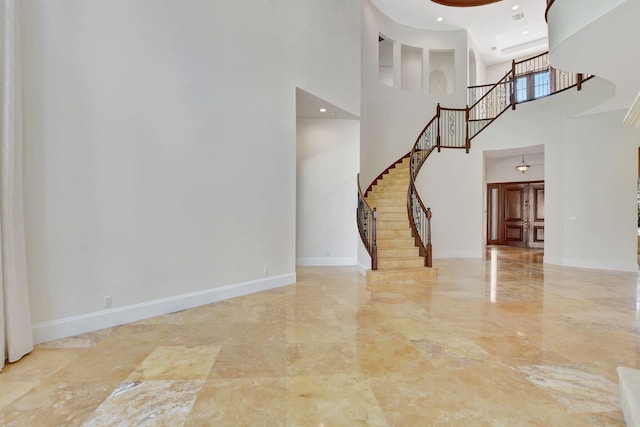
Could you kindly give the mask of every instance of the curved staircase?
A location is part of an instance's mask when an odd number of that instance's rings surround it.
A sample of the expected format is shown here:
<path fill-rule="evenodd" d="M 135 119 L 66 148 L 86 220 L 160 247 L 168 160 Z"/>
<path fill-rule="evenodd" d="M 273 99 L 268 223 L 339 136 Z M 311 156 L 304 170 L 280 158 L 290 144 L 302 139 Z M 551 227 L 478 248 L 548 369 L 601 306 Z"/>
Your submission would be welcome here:
<path fill-rule="evenodd" d="M 377 270 L 367 270 L 367 283 L 382 283 L 386 281 L 403 281 L 414 280 L 423 281 L 436 276 L 436 269 L 425 267 L 425 258 L 419 255 L 419 249 L 415 244 L 407 212 L 407 190 L 410 180 L 410 162 L 409 157 L 405 157 L 386 170 L 374 183 L 364 197 L 368 205 L 377 210 Z"/>
<path fill-rule="evenodd" d="M 368 283 L 415 281 L 423 282 L 436 277 L 438 271 L 431 266 L 432 253 L 430 220 L 431 212 L 422 201 L 415 184 L 418 173 L 431 153 L 447 149 L 464 149 L 469 152 L 472 140 L 489 125 L 509 109 L 515 110 L 517 104 L 530 101 L 558 93 L 573 87 L 581 90 L 582 83 L 594 76 L 577 73 L 566 73 L 549 66 L 548 52 L 518 62 L 512 61 L 512 68 L 501 80 L 494 84 L 469 87 L 468 98 L 472 104 L 463 108 L 444 108 L 438 104 L 436 113 L 418 136 L 410 152 L 380 174 L 363 196 L 358 178 L 359 193 L 357 219 L 361 238 L 372 260 L 371 267 L 366 273 Z M 541 83 L 529 90 L 528 86 L 537 81 Z"/>

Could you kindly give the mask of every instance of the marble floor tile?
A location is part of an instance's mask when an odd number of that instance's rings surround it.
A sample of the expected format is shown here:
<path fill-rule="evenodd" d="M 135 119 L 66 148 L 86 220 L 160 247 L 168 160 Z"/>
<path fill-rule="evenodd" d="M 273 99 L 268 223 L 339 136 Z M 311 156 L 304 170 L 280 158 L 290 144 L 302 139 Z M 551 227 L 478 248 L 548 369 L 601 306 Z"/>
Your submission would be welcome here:
<path fill-rule="evenodd" d="M 1 411 L 8 406 L 13 402 L 33 388 L 40 382 L 36 380 L 32 380 L 30 381 L 4 381 L 0 382 L 0 389 L 3 391 L 0 394 L 0 411 Z"/>
<path fill-rule="evenodd" d="M 0 425 L 5 426 L 80 426 L 95 411 L 117 386 L 116 382 L 93 382 L 71 383 L 44 382 L 35 386 L 0 412 Z"/>
<path fill-rule="evenodd" d="M 209 374 L 216 358 L 222 346 L 197 346 L 193 347 L 171 346 L 159 346 L 129 375 L 128 380 L 133 381 L 140 380 L 144 381 L 149 380 L 186 380 L 205 379 Z"/>
<path fill-rule="evenodd" d="M 476 343 L 504 364 L 511 366 L 515 366 L 537 364 L 559 364 L 568 363 L 568 360 L 553 352 L 542 347 L 535 342 L 527 338 L 523 335 L 517 334 L 499 337 L 483 337 L 475 339 Z"/>
<path fill-rule="evenodd" d="M 348 375 L 338 375 L 336 376 L 324 376 L 292 377 L 287 380 L 287 414 L 286 425 L 294 427 L 339 426 L 349 427 L 356 426 L 385 426 L 389 425 L 372 392 L 366 378 Z"/>
<path fill-rule="evenodd" d="M 125 425 L 146 426 L 177 426 L 184 425 L 193 406 L 199 392 L 204 384 L 204 380 L 179 380 L 175 381 L 159 380 L 152 381 L 136 381 L 124 383 L 109 396 L 82 425 L 87 427 L 92 426 L 121 426 Z"/>
<path fill-rule="evenodd" d="M 58 349 L 54 349 L 43 347 L 27 355 L 18 362 L 5 365 L 4 369 L 0 373 L 0 388 L 5 381 L 24 381 L 33 380 L 39 382 L 72 364 L 83 352 L 82 350 L 64 348 Z"/>
<path fill-rule="evenodd" d="M 434 370 L 422 373 L 417 372 L 412 375 L 391 375 L 370 379 L 371 387 L 378 402 L 390 425 L 397 426 L 542 426 L 583 426 L 588 425 L 584 417 L 566 410 L 563 406 L 546 393 L 505 367 L 472 367 L 453 370 Z"/>
<path fill-rule="evenodd" d="M 610 412 L 619 409 L 618 392 L 618 386 L 605 378 L 591 373 L 577 366 L 539 365 L 517 367 L 528 381 L 545 390 L 559 402 L 575 413 L 594 412 Z"/>
<path fill-rule="evenodd" d="M 331 375 L 342 374 L 361 374 L 361 370 L 355 346 L 352 342 L 346 342 L 324 343 L 305 343 L 289 344 L 287 347 L 287 376 Z"/>
<path fill-rule="evenodd" d="M 200 392 L 187 421 L 186 426 L 210 426 L 227 427 L 248 426 L 257 427 L 261 426 L 270 427 L 285 426 L 286 416 L 286 378 L 215 378 L 207 381 Z"/>
<path fill-rule="evenodd" d="M 287 347 L 285 343 L 279 343 L 277 344 L 260 345 L 244 344 L 227 344 L 221 350 L 211 370 L 210 377 L 231 378 L 277 377 L 284 377 L 286 373 Z"/>
<path fill-rule="evenodd" d="M 396 282 L 369 286 L 355 267 L 298 267 L 296 284 L 39 345 L 30 355 L 0 371 L 0 426 L 103 426 L 107 425 L 231 426 L 625 426 L 617 398 L 617 365 L 640 369 L 640 298 L 637 274 L 542 265 L 542 251 L 500 247 L 485 259 L 435 259 L 439 277 L 428 284 Z"/>

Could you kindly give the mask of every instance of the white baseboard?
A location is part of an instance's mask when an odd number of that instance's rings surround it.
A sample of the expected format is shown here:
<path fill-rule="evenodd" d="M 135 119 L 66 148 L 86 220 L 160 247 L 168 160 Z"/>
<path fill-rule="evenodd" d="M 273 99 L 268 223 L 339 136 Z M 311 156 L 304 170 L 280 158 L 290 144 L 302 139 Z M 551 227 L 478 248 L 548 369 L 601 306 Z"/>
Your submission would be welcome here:
<path fill-rule="evenodd" d="M 370 269 L 370 266 L 368 267 L 362 264 L 357 264 L 358 271 L 364 276 L 366 276 L 366 271 Z"/>
<path fill-rule="evenodd" d="M 296 273 L 277 276 L 219 287 L 197 292 L 175 296 L 127 306 L 114 308 L 92 313 L 36 324 L 32 326 L 34 340 L 36 344 L 98 330 L 195 307 L 215 302 L 289 285 L 296 282 Z"/>
<path fill-rule="evenodd" d="M 320 257 L 316 258 L 296 258 L 296 266 L 352 266 L 357 264 L 357 259 L 349 257 L 342 258 L 334 257 Z"/>
<path fill-rule="evenodd" d="M 628 263 L 610 262 L 595 260 L 572 259 L 550 258 L 545 256 L 542 261 L 546 264 L 549 264 L 570 267 L 595 269 L 604 270 L 609 270 L 631 272 L 638 272 L 639 268 L 637 262 Z"/>

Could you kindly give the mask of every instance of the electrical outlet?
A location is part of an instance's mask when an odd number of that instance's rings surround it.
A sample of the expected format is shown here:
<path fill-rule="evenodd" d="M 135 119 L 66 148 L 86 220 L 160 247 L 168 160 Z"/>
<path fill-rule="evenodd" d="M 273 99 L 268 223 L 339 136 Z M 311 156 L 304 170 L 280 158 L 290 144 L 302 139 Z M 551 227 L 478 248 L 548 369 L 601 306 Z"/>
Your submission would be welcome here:
<path fill-rule="evenodd" d="M 104 298 L 104 308 L 108 308 L 112 307 L 112 298 L 111 296 L 107 296 L 105 297 Z"/>

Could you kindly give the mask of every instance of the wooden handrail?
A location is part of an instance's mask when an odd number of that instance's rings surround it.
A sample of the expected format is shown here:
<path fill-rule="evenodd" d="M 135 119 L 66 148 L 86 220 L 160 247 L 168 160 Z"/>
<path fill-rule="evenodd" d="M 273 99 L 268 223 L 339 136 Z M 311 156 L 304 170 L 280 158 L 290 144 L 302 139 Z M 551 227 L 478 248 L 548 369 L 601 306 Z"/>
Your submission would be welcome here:
<path fill-rule="evenodd" d="M 555 0 L 547 0 L 547 4 L 545 12 L 545 21 L 548 22 L 548 13 L 552 5 L 554 4 Z"/>
<path fill-rule="evenodd" d="M 548 55 L 548 52 L 544 52 L 542 53 L 532 57 L 530 57 L 520 61 L 513 61 L 513 64 L 516 65 L 528 62 L 528 61 L 532 61 L 543 56 Z"/>

